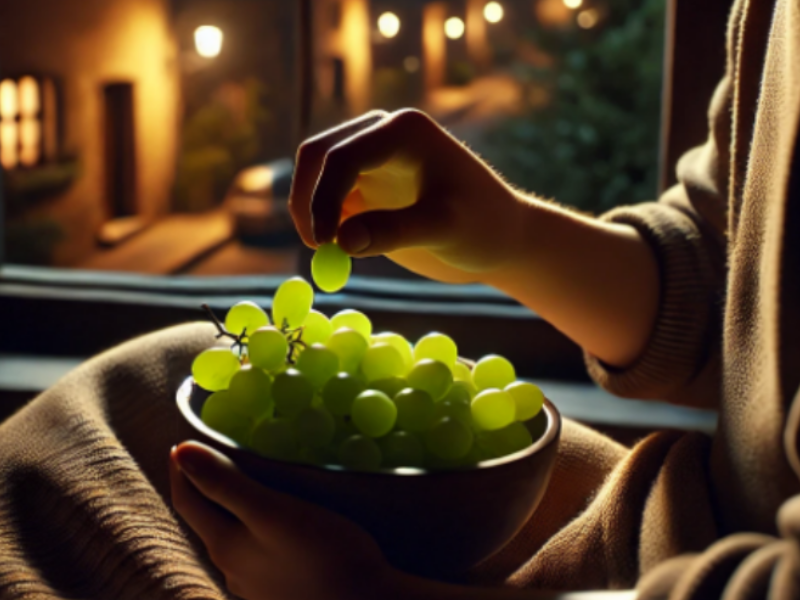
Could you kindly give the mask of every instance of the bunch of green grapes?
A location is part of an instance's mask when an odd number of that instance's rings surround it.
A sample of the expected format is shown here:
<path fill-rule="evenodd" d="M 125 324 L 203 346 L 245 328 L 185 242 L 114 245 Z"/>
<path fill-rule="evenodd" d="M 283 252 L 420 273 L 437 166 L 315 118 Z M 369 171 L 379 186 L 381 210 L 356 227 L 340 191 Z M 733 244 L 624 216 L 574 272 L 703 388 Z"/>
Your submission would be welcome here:
<path fill-rule="evenodd" d="M 370 318 L 357 310 L 343 310 L 330 318 L 313 309 L 314 291 L 302 278 L 291 278 L 279 287 L 273 300 L 271 322 L 268 314 L 252 302 L 239 302 L 228 311 L 224 324 L 216 321 L 221 336 L 235 340 L 232 348 L 213 347 L 198 355 L 191 369 L 196 384 L 211 393 L 201 411 L 202 422 L 241 445 L 269 458 L 320 464 L 335 464 L 358 470 L 405 467 L 438 469 L 465 466 L 520 451 L 534 442 L 526 422 L 541 412 L 544 396 L 536 385 L 518 380 L 512 363 L 494 354 L 480 359 L 472 368 L 459 360 L 456 343 L 444 333 L 429 333 L 413 344 L 397 333 L 374 333 Z M 349 256 L 346 274 L 329 275 L 324 290 L 346 282 L 349 271 Z M 316 281 L 321 275 L 312 270 Z"/>

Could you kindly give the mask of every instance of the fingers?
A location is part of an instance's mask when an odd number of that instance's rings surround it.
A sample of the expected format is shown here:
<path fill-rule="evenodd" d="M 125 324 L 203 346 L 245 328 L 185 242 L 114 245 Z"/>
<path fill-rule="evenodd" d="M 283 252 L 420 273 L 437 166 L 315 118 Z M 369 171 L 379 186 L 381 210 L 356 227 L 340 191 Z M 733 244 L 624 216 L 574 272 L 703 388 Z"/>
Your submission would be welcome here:
<path fill-rule="evenodd" d="M 320 176 L 312 195 L 311 206 L 313 233 L 315 241 L 320 244 L 330 242 L 336 237 L 339 226 L 343 203 L 354 187 L 360 174 L 380 167 L 394 157 L 400 155 L 424 162 L 422 155 L 431 143 L 429 132 L 435 126 L 429 117 L 417 111 L 406 110 L 397 112 L 367 128 L 361 130 L 330 148 L 325 155 Z"/>
<path fill-rule="evenodd" d="M 210 554 L 214 554 L 214 550 L 237 536 L 241 528 L 241 523 L 202 495 L 179 468 L 177 462 L 176 451 L 174 447 L 170 455 L 169 467 L 172 502 L 174 507 L 187 523 L 198 535 L 204 543 Z"/>
<path fill-rule="evenodd" d="M 316 247 L 312 231 L 311 200 L 314 189 L 316 185 L 328 150 L 343 140 L 363 129 L 371 126 L 385 118 L 389 114 L 384 111 L 372 111 L 358 118 L 309 139 L 301 144 L 298 150 L 289 201 L 289 208 L 297 229 L 305 244 Z"/>

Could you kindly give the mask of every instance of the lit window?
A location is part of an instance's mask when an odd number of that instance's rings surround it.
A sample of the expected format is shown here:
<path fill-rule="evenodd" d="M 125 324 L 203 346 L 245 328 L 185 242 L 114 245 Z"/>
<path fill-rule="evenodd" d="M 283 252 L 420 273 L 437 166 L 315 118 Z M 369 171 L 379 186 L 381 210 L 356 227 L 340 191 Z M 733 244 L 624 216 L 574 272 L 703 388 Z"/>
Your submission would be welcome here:
<path fill-rule="evenodd" d="M 39 80 L 31 76 L 25 76 L 16 80 L 7 78 L 0 83 L 0 164 L 7 169 L 12 169 L 22 166 L 31 167 L 40 163 L 45 153 L 49 159 L 55 158 L 56 151 L 55 98 L 55 86 L 49 79 Z"/>

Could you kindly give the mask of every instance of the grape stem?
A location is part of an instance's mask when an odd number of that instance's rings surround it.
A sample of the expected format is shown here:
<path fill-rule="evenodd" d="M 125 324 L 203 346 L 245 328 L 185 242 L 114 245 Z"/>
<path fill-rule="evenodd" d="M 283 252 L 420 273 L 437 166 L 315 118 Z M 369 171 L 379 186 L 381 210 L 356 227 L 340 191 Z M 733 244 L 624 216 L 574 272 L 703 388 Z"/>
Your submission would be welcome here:
<path fill-rule="evenodd" d="M 293 329 L 289 329 L 288 319 L 284 318 L 280 331 L 286 335 L 289 346 L 287 354 L 287 363 L 291 364 L 295 364 L 295 355 L 298 345 L 304 348 L 308 345 L 301 340 L 304 327 L 302 326 Z"/>
<path fill-rule="evenodd" d="M 239 356 L 240 360 L 245 343 L 243 341 L 247 333 L 246 328 L 243 329 L 241 334 L 238 336 L 227 331 L 223 325 L 216 316 L 208 304 L 205 303 L 201 305 L 219 332 L 215 337 L 218 339 L 222 337 L 227 337 L 233 340 L 232 348 L 239 347 Z"/>

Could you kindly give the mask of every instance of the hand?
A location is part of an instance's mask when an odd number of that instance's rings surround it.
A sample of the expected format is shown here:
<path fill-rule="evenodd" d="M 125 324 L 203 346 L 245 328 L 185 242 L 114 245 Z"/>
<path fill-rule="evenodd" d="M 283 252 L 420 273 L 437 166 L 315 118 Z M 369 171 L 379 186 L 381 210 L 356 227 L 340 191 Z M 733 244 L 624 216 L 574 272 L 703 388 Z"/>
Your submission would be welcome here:
<path fill-rule="evenodd" d="M 359 257 L 383 254 L 410 270 L 438 280 L 461 283 L 480 280 L 480 274 L 499 268 L 508 258 L 515 244 L 509 242 L 524 234 L 523 200 L 482 161 L 425 114 L 414 110 L 404 110 L 390 114 L 380 111 L 373 112 L 307 140 L 299 148 L 289 206 L 297 228 L 305 243 L 312 247 L 336 239 L 345 251 Z"/>
<path fill-rule="evenodd" d="M 275 600 L 388 598 L 401 577 L 384 559 L 376 543 L 367 533 L 345 518 L 323 508 L 262 486 L 239 471 L 227 457 L 198 442 L 186 442 L 173 449 L 170 458 L 170 468 L 172 499 L 175 508 L 203 541 L 213 562 L 225 576 L 227 587 L 235 595 L 248 600 Z"/>

